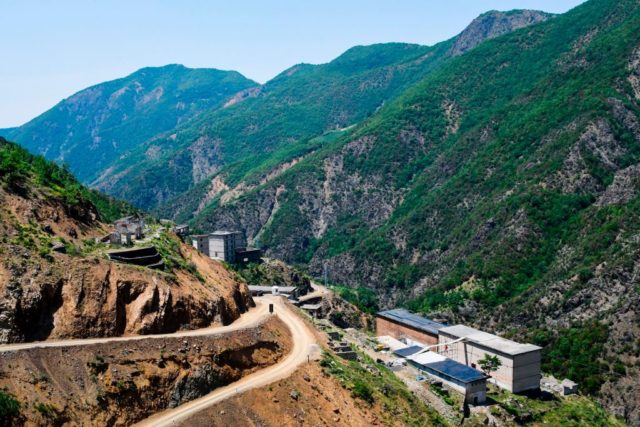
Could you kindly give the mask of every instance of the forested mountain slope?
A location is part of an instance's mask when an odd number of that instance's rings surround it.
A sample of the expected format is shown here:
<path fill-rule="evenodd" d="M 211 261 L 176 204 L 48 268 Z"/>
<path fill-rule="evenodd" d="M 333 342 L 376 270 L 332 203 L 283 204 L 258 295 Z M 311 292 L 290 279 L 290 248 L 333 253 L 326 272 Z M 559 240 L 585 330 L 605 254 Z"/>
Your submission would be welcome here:
<path fill-rule="evenodd" d="M 145 68 L 123 78 L 99 84 L 83 90 L 62 101 L 51 109 L 22 126 L 0 132 L 7 138 L 18 141 L 21 145 L 35 153 L 42 154 L 49 159 L 67 163 L 73 172 L 84 182 L 89 182 L 111 166 L 113 162 L 148 139 L 190 120 L 201 112 L 221 107 L 226 100 L 238 92 L 258 85 L 236 72 L 223 71 L 212 69 L 190 69 L 180 65 L 169 65 L 163 67 Z"/>
<path fill-rule="evenodd" d="M 597 394 L 607 407 L 634 425 L 640 422 L 638 357 L 640 353 L 640 90 L 640 3 L 635 0 L 592 0 L 559 17 L 486 42 L 446 63 L 361 125 L 342 134 L 282 172 L 268 175 L 225 198 L 232 189 L 222 189 L 209 207 L 202 210 L 195 222 L 202 230 L 235 226 L 266 248 L 269 255 L 306 266 L 317 275 L 326 267 L 331 281 L 376 289 L 384 306 L 404 302 L 412 308 L 545 344 L 544 370 L 579 381 L 583 391 Z"/>
<path fill-rule="evenodd" d="M 547 18 L 549 14 L 533 11 L 514 11 L 509 13 L 491 12 L 479 17 L 462 35 L 431 47 L 401 43 L 392 43 L 354 47 L 329 63 L 320 65 L 297 64 L 263 85 L 240 93 L 228 101 L 223 109 L 215 110 L 159 138 L 154 138 L 131 152 L 93 183 L 98 188 L 129 201 L 140 207 L 151 208 L 165 204 L 170 211 L 172 206 L 184 204 L 170 200 L 201 183 L 194 195 L 188 195 L 189 200 L 205 198 L 210 177 L 226 166 L 237 163 L 231 174 L 241 177 L 254 170 L 273 166 L 273 162 L 289 162 L 321 146 L 324 139 L 309 141 L 326 133 L 353 125 L 373 114 L 383 105 L 451 58 L 468 50 L 484 40 Z M 464 34 L 464 44 L 455 43 Z"/>

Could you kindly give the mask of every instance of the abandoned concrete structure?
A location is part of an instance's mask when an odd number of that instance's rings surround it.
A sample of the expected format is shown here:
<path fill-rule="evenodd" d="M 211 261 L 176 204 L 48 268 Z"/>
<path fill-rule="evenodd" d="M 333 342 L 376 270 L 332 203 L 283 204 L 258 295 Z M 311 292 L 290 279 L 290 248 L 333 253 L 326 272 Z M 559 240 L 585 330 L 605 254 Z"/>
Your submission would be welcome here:
<path fill-rule="evenodd" d="M 408 362 L 424 373 L 435 379 L 438 379 L 451 388 L 461 393 L 465 398 L 465 402 L 476 405 L 486 402 L 486 384 L 487 376 L 479 371 L 463 364 L 431 351 L 427 351 L 413 355 L 407 357 Z"/>
<path fill-rule="evenodd" d="M 235 262 L 239 264 L 246 264 L 260 262 L 262 255 L 262 250 L 255 248 L 237 248 L 235 252 Z"/>
<path fill-rule="evenodd" d="M 499 386 L 515 393 L 536 389 L 540 388 L 541 370 L 541 347 L 530 344 L 522 344 L 463 325 L 456 325 L 439 329 L 439 341 L 438 352 L 443 355 L 473 368 L 479 367 L 478 360 L 483 359 L 485 355 L 496 356 L 500 359 L 501 365 L 496 371 L 491 373 L 490 381 L 494 382 Z"/>
<path fill-rule="evenodd" d="M 130 245 L 134 243 L 132 242 L 137 239 L 142 239 L 144 236 L 144 220 L 137 216 L 129 216 L 116 220 L 113 224 L 115 229 L 112 233 L 99 240 L 103 241 L 107 241 L 112 244 Z"/>
<path fill-rule="evenodd" d="M 267 294 L 278 295 L 282 295 L 288 298 L 294 299 L 298 297 L 301 291 L 300 288 L 293 286 L 271 286 L 249 285 L 248 287 L 250 291 L 252 296 L 261 296 Z"/>
<path fill-rule="evenodd" d="M 200 252 L 208 256 L 209 256 L 209 234 L 202 234 L 200 235 L 195 235 L 191 236 L 192 240 L 192 246 Z"/>
<path fill-rule="evenodd" d="M 216 231 L 209 234 L 209 255 L 211 258 L 220 260 L 231 263 L 236 263 L 236 248 L 243 248 L 243 240 L 242 233 L 237 231 Z"/>
<path fill-rule="evenodd" d="M 128 234 L 132 235 L 136 239 L 141 239 L 143 236 L 144 225 L 144 221 L 141 217 L 135 216 L 130 216 L 119 219 L 114 222 L 115 230 L 118 233 L 122 235 Z"/>
<path fill-rule="evenodd" d="M 161 256 L 153 245 L 149 247 L 136 248 L 113 251 L 107 253 L 111 260 L 155 269 L 164 269 L 164 263 Z"/>
<path fill-rule="evenodd" d="M 434 345 L 438 343 L 438 331 L 445 326 L 445 325 L 402 309 L 395 309 L 379 312 L 376 316 L 376 331 L 378 336 L 390 336 L 394 338 L 405 342 L 409 339 L 427 345 Z"/>
<path fill-rule="evenodd" d="M 261 249 L 249 248 L 245 247 L 242 233 L 238 231 L 216 231 L 209 234 L 195 235 L 191 236 L 193 247 L 211 258 L 231 263 L 235 263 L 244 264 L 254 262 L 260 262 L 262 254 Z"/>
<path fill-rule="evenodd" d="M 189 226 L 185 224 L 181 224 L 174 227 L 173 230 L 178 237 L 183 241 L 185 241 L 185 240 L 189 234 Z"/>

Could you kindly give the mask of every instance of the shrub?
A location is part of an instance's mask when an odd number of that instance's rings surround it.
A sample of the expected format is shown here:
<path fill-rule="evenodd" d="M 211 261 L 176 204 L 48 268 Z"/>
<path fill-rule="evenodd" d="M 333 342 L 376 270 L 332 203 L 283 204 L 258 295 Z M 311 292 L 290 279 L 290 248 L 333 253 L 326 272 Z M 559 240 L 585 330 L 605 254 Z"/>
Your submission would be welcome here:
<path fill-rule="evenodd" d="M 370 385 L 365 382 L 358 379 L 354 383 L 352 390 L 352 395 L 365 401 L 370 404 L 373 404 L 374 400 L 373 390 Z"/>
<path fill-rule="evenodd" d="M 11 420 L 15 418 L 19 415 L 21 406 L 20 402 L 16 399 L 14 395 L 0 389 L 0 426 L 7 426 L 11 425 Z"/>

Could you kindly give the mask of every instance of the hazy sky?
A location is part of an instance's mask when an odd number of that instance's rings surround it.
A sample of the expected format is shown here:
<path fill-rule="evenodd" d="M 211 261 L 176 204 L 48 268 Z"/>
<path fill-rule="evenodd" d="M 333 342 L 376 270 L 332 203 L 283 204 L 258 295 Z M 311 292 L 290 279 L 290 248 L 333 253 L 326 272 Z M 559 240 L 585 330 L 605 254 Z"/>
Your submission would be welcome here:
<path fill-rule="evenodd" d="M 455 35 L 480 13 L 493 9 L 531 8 L 560 13 L 580 4 L 582 0 L 319 0 L 312 1 L 262 0 L 201 0 L 55 0 L 0 0 L 1 35 L 0 40 L 0 127 L 20 125 L 51 107 L 64 98 L 88 86 L 127 75 L 141 67 L 180 63 L 190 67 L 207 67 L 236 70 L 257 81 L 264 82 L 291 65 L 302 62 L 313 63 L 328 62 L 353 45 L 393 41 L 432 44 Z"/>

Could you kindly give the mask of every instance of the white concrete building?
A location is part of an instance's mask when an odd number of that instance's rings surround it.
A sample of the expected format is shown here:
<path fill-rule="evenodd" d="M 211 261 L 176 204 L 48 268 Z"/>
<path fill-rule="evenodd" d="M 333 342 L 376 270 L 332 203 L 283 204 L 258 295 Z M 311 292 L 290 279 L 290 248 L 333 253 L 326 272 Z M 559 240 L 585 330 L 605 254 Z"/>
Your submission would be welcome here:
<path fill-rule="evenodd" d="M 490 381 L 495 383 L 499 386 L 516 393 L 540 388 L 541 370 L 541 347 L 530 344 L 522 344 L 463 325 L 456 325 L 443 328 L 439 330 L 439 341 L 438 352 L 443 355 L 473 368 L 480 369 L 478 360 L 483 359 L 485 355 L 496 356 L 501 360 L 501 366 L 495 371 L 490 373 L 491 377 Z"/>
<path fill-rule="evenodd" d="M 219 259 L 231 263 L 235 263 L 236 259 L 235 258 L 236 249 L 239 249 L 243 247 L 243 242 L 242 233 L 237 231 L 215 231 L 209 235 L 209 256 L 213 259 Z"/>

